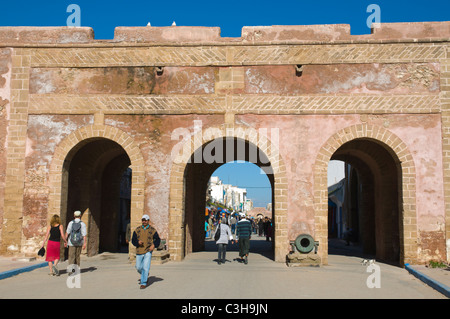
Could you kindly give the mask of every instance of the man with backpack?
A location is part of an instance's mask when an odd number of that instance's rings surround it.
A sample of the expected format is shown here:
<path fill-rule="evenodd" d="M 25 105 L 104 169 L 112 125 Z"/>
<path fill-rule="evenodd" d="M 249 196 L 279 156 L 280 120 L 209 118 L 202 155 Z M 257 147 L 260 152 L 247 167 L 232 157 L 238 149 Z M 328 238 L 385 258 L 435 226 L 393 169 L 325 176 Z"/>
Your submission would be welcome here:
<path fill-rule="evenodd" d="M 68 260 L 70 266 L 76 264 L 80 267 L 80 257 L 82 250 L 86 248 L 86 243 L 87 229 L 85 223 L 81 221 L 81 211 L 74 211 L 74 219 L 68 225 L 66 233 L 66 240 L 68 240 L 69 252 L 69 256 Z"/>

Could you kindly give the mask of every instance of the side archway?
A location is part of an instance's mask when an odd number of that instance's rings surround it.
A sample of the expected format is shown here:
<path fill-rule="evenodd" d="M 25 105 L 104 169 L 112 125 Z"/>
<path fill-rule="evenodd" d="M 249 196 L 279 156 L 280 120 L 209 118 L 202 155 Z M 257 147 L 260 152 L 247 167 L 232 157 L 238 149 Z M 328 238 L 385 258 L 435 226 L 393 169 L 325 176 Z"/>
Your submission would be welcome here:
<path fill-rule="evenodd" d="M 274 255 L 275 261 L 284 262 L 289 249 L 287 225 L 287 182 L 285 166 L 278 150 L 276 143 L 274 143 L 266 136 L 251 128 L 239 126 L 222 125 L 202 130 L 191 136 L 186 135 L 184 140 L 180 145 L 180 149 L 174 154 L 172 154 L 172 165 L 170 177 L 169 214 L 169 249 L 170 255 L 172 260 L 181 261 L 189 253 L 185 251 L 185 203 L 186 205 L 185 173 L 191 158 L 194 158 L 196 153 L 209 143 L 215 140 L 222 139 L 231 139 L 240 140 L 253 145 L 266 156 L 270 165 L 270 173 L 273 174 L 273 186 L 272 186 L 274 205 L 273 206 L 273 216 L 275 223 L 274 246 Z"/>
<path fill-rule="evenodd" d="M 129 166 L 132 171 L 130 211 L 130 225 L 132 229 L 137 226 L 144 210 L 144 199 L 145 177 L 144 160 L 138 146 L 130 136 L 124 132 L 116 128 L 105 125 L 90 125 L 81 128 L 67 136 L 56 148 L 50 167 L 49 174 L 49 184 L 50 188 L 49 203 L 49 215 L 60 212 L 63 223 L 68 213 L 69 169 L 70 164 L 77 156 L 82 151 L 86 153 L 94 152 L 98 155 L 93 155 L 95 166 L 101 167 L 108 176 L 116 174 L 116 183 L 118 178 L 117 171 Z M 93 178 L 92 183 L 97 183 L 98 174 L 94 172 Z M 103 188 L 108 187 L 110 180 L 105 180 Z M 130 255 L 134 255 L 134 248 L 130 246 Z M 98 252 L 98 247 L 92 250 L 91 254 Z M 88 247 L 91 245 L 88 237 Z"/>
<path fill-rule="evenodd" d="M 398 263 L 402 265 L 417 260 L 417 243 L 416 190 L 415 167 L 413 158 L 404 142 L 396 135 L 382 127 L 366 124 L 358 124 L 341 130 L 328 139 L 321 148 L 316 159 L 314 170 L 315 239 L 320 242 L 319 251 L 324 264 L 328 264 L 328 203 L 327 174 L 328 164 L 331 159 L 344 159 L 359 167 L 364 180 L 374 180 L 379 185 L 385 184 L 387 179 L 383 180 L 383 166 L 380 161 L 389 161 L 395 176 L 395 191 L 398 196 L 390 208 L 397 211 L 398 216 Z M 388 207 L 381 207 L 380 210 L 388 211 Z M 371 192 L 379 192 L 371 188 Z M 374 173 L 374 166 L 378 170 Z M 372 176 L 368 173 L 372 170 Z"/>

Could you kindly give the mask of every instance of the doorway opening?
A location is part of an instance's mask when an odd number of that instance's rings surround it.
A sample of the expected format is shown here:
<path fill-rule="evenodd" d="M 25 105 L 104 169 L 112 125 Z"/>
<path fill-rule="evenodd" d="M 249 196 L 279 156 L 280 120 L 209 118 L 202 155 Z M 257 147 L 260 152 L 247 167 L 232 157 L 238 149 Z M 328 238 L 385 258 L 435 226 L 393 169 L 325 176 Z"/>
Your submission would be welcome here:
<path fill-rule="evenodd" d="M 205 251 L 218 251 L 213 237 L 219 223 L 224 217 L 227 223 L 230 227 L 233 238 L 236 239 L 236 227 L 238 222 L 245 218 L 251 222 L 252 228 L 252 236 L 250 242 L 250 252 L 259 254 L 273 260 L 273 240 L 272 195 L 272 187 L 269 179 L 265 172 L 253 163 L 241 161 L 235 161 L 221 165 L 214 173 L 209 180 L 206 197 L 205 222 Z M 238 245 L 228 245 L 227 250 L 232 251 L 238 251 Z"/>
<path fill-rule="evenodd" d="M 130 160 L 124 149 L 117 143 L 105 138 L 89 138 L 77 144 L 66 156 L 63 167 L 63 174 L 61 209 L 62 224 L 66 227 L 73 218 L 73 212 L 79 209 L 82 213 L 82 220 L 86 223 L 88 231 L 86 252 L 89 257 L 102 252 L 129 252 L 125 240 L 125 229 L 130 220 L 131 178 Z"/>
<path fill-rule="evenodd" d="M 401 221 L 402 211 L 401 169 L 398 160 L 392 151 L 385 145 L 375 140 L 366 138 L 360 138 L 345 143 L 332 155 L 328 172 L 329 176 L 328 199 L 328 228 L 329 254 L 341 254 L 366 258 L 375 258 L 382 261 L 396 264 L 400 262 L 402 242 L 402 225 Z M 336 174 L 336 163 L 343 170 L 337 173 L 342 179 L 330 185 L 330 174 Z"/>
<path fill-rule="evenodd" d="M 264 174 L 267 180 L 267 187 L 270 187 L 269 193 L 270 199 L 269 211 L 272 218 L 273 235 L 276 228 L 274 214 L 274 177 L 272 168 L 267 156 L 253 144 L 243 139 L 229 137 L 214 139 L 196 150 L 192 155 L 184 171 L 184 190 L 183 239 L 184 256 L 194 252 L 216 249 L 215 244 L 211 245 L 207 238 L 207 232 L 205 224 L 208 206 L 212 204 L 210 200 L 211 193 L 209 187 L 211 178 L 219 167 L 230 165 L 243 165 L 248 169 L 254 166 L 259 174 Z M 220 205 L 216 202 L 214 207 L 221 208 L 230 213 L 242 213 L 245 207 L 249 216 L 254 213 L 244 206 L 236 206 L 236 196 L 234 202 L 230 192 L 227 198 L 227 202 Z M 275 243 L 274 242 L 275 236 L 272 236 L 267 254 L 273 261 Z M 242 191 L 235 190 L 234 194 L 243 200 Z M 251 184 L 251 181 L 245 181 L 243 186 L 259 186 Z M 213 209 L 207 213 L 212 213 Z"/>

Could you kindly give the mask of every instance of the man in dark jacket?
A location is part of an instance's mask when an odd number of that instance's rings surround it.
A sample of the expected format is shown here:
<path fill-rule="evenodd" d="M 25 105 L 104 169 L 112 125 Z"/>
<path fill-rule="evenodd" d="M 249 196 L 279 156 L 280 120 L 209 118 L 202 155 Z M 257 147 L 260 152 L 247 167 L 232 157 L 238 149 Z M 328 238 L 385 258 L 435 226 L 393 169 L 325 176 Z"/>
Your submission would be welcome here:
<path fill-rule="evenodd" d="M 252 231 L 251 222 L 245 217 L 239 221 L 236 227 L 236 235 L 239 245 L 239 257 L 240 255 L 242 262 L 243 260 L 246 265 L 248 262 L 248 257 L 250 245 L 250 240 Z"/>
<path fill-rule="evenodd" d="M 136 268 L 139 274 L 141 274 L 140 285 L 140 289 L 143 289 L 147 287 L 147 281 L 151 263 L 151 259 L 153 250 L 160 245 L 160 239 L 156 229 L 149 225 L 149 215 L 142 215 L 142 226 L 137 227 L 133 234 L 132 239 L 132 243 L 136 248 Z"/>

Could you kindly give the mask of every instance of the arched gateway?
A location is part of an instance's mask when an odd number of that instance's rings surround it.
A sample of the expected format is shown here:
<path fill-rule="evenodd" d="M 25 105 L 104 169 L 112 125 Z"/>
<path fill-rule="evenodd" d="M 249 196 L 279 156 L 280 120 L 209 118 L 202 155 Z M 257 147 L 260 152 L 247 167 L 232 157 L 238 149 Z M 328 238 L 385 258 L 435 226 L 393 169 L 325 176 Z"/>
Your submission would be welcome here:
<path fill-rule="evenodd" d="M 87 255 L 94 255 L 103 250 L 115 252 L 119 250 L 118 243 L 120 220 L 119 212 L 120 204 L 119 199 L 121 177 L 126 169 L 130 167 L 132 172 L 131 193 L 131 201 L 129 209 L 129 219 L 132 225 L 136 226 L 143 213 L 144 191 L 144 163 L 140 150 L 129 135 L 113 127 L 102 125 L 88 125 L 70 134 L 57 146 L 50 168 L 49 175 L 50 187 L 52 191 L 49 200 L 49 217 L 56 212 L 60 212 L 62 222 L 66 227 L 68 222 L 73 219 L 72 213 L 76 210 L 81 210 L 88 229 Z"/>
<path fill-rule="evenodd" d="M 204 212 L 204 208 L 207 182 L 212 173 L 220 166 L 231 161 L 247 161 L 257 165 L 267 174 L 272 186 L 273 211 L 272 213 L 275 231 L 274 242 L 275 244 L 275 261 L 284 261 L 288 250 L 287 241 L 286 207 L 287 191 L 285 168 L 277 147 L 278 140 L 272 141 L 265 135 L 250 127 L 225 125 L 214 127 L 209 127 L 186 139 L 174 152 L 170 182 L 171 186 L 169 199 L 170 203 L 169 222 L 170 253 L 174 260 L 180 260 L 187 254 L 200 248 L 203 242 L 203 238 L 199 236 L 199 230 L 204 226 L 204 220 L 199 218 Z"/>
<path fill-rule="evenodd" d="M 166 244 L 172 260 L 179 261 L 201 245 L 195 234 L 197 205 L 202 205 L 206 177 L 219 164 L 216 159 L 222 144 L 226 160 L 245 160 L 256 164 L 268 173 L 272 188 L 275 231 L 275 261 L 285 262 L 293 241 L 301 234 L 311 235 L 319 243 L 318 252 L 323 263 L 328 263 L 329 244 L 328 227 L 337 221 L 328 216 L 327 166 L 330 160 L 342 160 L 348 166 L 346 214 L 344 222 L 356 229 L 363 249 L 381 259 L 398 263 L 426 263 L 431 260 L 448 261 L 450 248 L 450 115 L 450 22 L 427 22 L 423 23 L 382 23 L 368 35 L 352 35 L 348 25 L 244 27 L 240 38 L 222 38 L 219 28 L 187 27 L 118 27 L 112 40 L 96 40 L 91 28 L 0 27 L 0 255 L 35 255 L 43 240 L 49 216 L 55 213 L 65 219 L 77 204 L 90 216 L 90 254 L 113 248 L 117 237 L 117 187 L 124 169 L 131 171 L 130 220 L 131 229 L 140 223 L 140 214 L 147 213 Z M 240 147 L 250 152 L 241 156 Z"/>
<path fill-rule="evenodd" d="M 366 252 L 371 253 L 381 260 L 404 263 L 414 261 L 417 249 L 417 232 L 415 188 L 415 167 L 413 159 L 407 147 L 400 138 L 382 127 L 365 124 L 360 124 L 341 130 L 328 139 L 319 152 L 315 165 L 315 185 L 316 193 L 320 195 L 315 198 L 316 216 L 322 218 L 316 218 L 316 239 L 325 245 L 321 248 L 326 251 L 328 242 L 327 211 L 328 201 L 327 190 L 323 188 L 326 184 L 328 162 L 332 159 L 339 159 L 347 162 L 358 170 L 358 176 L 361 180 L 356 184 L 363 189 L 362 194 L 363 199 L 358 203 L 362 212 L 357 216 L 348 216 L 349 219 L 361 219 L 353 223 L 353 228 L 358 230 Z"/>

